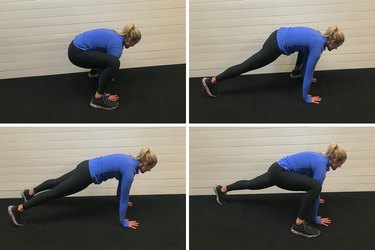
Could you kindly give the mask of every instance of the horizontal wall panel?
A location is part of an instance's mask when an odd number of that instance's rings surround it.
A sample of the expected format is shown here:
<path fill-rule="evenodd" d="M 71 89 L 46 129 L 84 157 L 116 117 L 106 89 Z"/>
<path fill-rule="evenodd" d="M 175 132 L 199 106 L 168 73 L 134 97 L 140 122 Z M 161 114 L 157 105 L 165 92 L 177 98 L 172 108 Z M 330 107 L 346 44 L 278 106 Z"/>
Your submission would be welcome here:
<path fill-rule="evenodd" d="M 86 70 L 73 66 L 67 57 L 67 48 L 76 35 L 85 31 L 98 28 L 106 28 L 120 30 L 128 23 L 133 23 L 141 30 L 142 40 L 134 48 L 124 49 L 121 59 L 121 68 L 127 68 L 182 64 L 186 63 L 186 2 L 182 0 L 158 0 L 152 1 L 148 0 L 136 1 L 120 0 L 90 1 L 86 0 L 80 1 L 61 1 L 57 0 L 43 1 L 10 1 L 0 2 L 0 79 L 33 76 L 81 72 Z"/>
<path fill-rule="evenodd" d="M 329 144 L 336 143 L 340 145 L 347 151 L 348 157 L 347 161 L 339 170 L 327 172 L 327 177 L 323 187 L 323 192 L 370 191 L 375 191 L 375 127 L 254 127 L 248 128 L 222 127 L 191 127 L 190 132 L 190 158 L 189 179 L 191 195 L 205 195 L 212 194 L 212 188 L 218 184 L 227 185 L 239 180 L 246 180 L 254 178 L 266 172 L 272 164 L 285 156 L 305 151 L 309 151 L 325 153 Z M 276 187 L 268 189 L 253 191 L 247 190 L 233 193 L 273 193 L 286 192 Z"/>
<path fill-rule="evenodd" d="M 19 190 L 38 185 L 45 180 L 57 178 L 73 169 L 82 161 L 99 156 L 116 153 L 122 153 L 136 156 L 142 146 L 149 146 L 156 154 L 158 158 L 158 165 L 150 172 L 136 175 L 131 194 L 178 194 L 185 193 L 186 157 L 185 128 L 144 128 L 140 127 L 134 128 L 78 127 L 74 128 L 64 127 L 33 127 L 29 128 L 25 127 L 1 127 L 0 132 L 0 198 L 19 197 Z M 109 180 L 99 185 L 93 185 L 88 189 L 76 195 L 115 195 L 118 181 L 114 180 Z"/>
<path fill-rule="evenodd" d="M 341 1 L 337 0 L 315 1 L 301 0 L 273 1 L 269 0 L 261 1 L 251 1 L 191 0 L 190 5 L 190 51 L 190 76 L 195 77 L 216 75 L 233 65 L 240 63 L 261 49 L 264 42 L 272 32 L 280 27 L 307 26 L 323 32 L 330 24 L 337 24 L 343 31 L 346 37 L 345 43 L 336 51 L 324 52 L 316 68 L 318 70 L 348 69 L 357 68 L 373 68 L 375 64 L 374 54 L 375 46 L 372 42 L 375 38 L 375 1 L 361 0 L 357 1 L 349 0 Z M 293 69 L 296 58 L 290 56 L 285 60 L 283 56 L 270 65 L 246 74 L 274 73 L 279 72 L 288 72 Z"/>

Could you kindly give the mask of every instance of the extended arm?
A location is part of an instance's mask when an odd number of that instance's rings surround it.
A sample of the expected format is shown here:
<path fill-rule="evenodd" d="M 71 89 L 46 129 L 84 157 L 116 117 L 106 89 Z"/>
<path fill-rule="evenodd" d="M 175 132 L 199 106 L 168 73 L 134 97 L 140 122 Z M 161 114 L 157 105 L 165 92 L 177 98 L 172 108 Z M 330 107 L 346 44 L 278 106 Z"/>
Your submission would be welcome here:
<path fill-rule="evenodd" d="M 130 189 L 133 181 L 133 176 L 127 176 L 124 174 L 119 182 L 118 190 L 119 204 L 119 216 L 120 224 L 125 227 L 129 227 L 129 221 L 125 219 L 125 217 L 128 205 Z"/>
<path fill-rule="evenodd" d="M 312 217 L 314 221 L 315 224 L 321 224 L 321 219 L 318 215 L 319 206 L 320 204 L 320 194 L 315 201 L 312 208 Z M 313 175 L 313 179 L 317 181 L 318 181 L 322 186 L 326 176 L 326 171 L 323 167 L 314 171 Z"/>
<path fill-rule="evenodd" d="M 312 48 L 307 56 L 305 56 L 303 65 L 304 71 L 303 85 L 302 92 L 303 99 L 308 103 L 319 103 L 321 97 L 317 97 L 317 98 L 309 96 L 309 91 L 311 84 L 313 76 L 314 71 L 321 54 L 321 52 L 319 48 Z"/>

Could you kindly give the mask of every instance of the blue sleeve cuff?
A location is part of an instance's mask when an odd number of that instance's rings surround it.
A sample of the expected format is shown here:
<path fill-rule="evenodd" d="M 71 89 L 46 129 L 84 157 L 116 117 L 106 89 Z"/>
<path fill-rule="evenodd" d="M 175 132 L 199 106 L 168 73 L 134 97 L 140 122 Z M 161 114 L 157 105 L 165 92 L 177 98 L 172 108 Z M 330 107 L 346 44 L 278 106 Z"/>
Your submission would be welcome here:
<path fill-rule="evenodd" d="M 122 226 L 128 228 L 126 227 L 130 227 L 129 226 L 128 220 L 124 219 L 126 220 L 120 221 L 120 222 Z"/>
<path fill-rule="evenodd" d="M 321 224 L 321 219 L 319 217 L 315 217 L 315 219 L 314 223 L 317 224 Z"/>
<path fill-rule="evenodd" d="M 307 95 L 308 96 L 304 97 L 305 102 L 308 103 L 312 103 L 312 98 L 311 97 Z"/>

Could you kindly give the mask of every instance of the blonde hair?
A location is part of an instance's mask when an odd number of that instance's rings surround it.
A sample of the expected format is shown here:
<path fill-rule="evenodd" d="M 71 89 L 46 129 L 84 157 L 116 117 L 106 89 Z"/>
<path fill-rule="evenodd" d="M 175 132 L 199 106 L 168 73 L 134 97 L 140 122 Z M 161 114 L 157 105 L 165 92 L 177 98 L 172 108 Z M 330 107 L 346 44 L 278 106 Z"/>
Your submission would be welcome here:
<path fill-rule="evenodd" d="M 148 147 L 142 147 L 140 150 L 140 151 L 136 157 L 133 157 L 137 160 L 142 163 L 143 162 L 147 162 L 154 166 L 157 164 L 157 159 L 156 154 L 151 151 Z"/>
<path fill-rule="evenodd" d="M 136 43 L 138 43 L 141 39 L 141 33 L 139 29 L 132 23 L 128 23 L 122 30 L 121 32 L 116 32 L 119 34 L 126 37 L 131 39 Z"/>
<path fill-rule="evenodd" d="M 336 159 L 342 162 L 346 161 L 347 157 L 347 155 L 344 149 L 341 148 L 338 144 L 334 143 L 333 143 L 329 145 L 325 154 L 330 160 Z"/>
<path fill-rule="evenodd" d="M 340 46 L 344 43 L 345 39 L 344 33 L 339 29 L 337 25 L 332 25 L 328 27 L 324 33 L 322 33 L 323 36 L 327 38 L 329 42 L 333 40 L 336 41 L 334 42 Z"/>

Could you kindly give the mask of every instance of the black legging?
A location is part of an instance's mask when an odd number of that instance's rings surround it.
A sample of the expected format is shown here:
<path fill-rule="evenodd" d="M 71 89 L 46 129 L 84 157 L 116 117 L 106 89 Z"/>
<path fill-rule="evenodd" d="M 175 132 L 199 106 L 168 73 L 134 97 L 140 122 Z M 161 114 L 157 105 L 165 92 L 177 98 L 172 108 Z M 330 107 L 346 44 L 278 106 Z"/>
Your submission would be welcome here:
<path fill-rule="evenodd" d="M 304 54 L 302 52 L 298 52 L 298 54 L 295 66 L 298 66 L 296 67 L 301 68 L 304 57 Z"/>
<path fill-rule="evenodd" d="M 31 199 L 23 204 L 23 208 L 26 209 L 43 204 L 51 200 L 59 198 L 76 193 L 84 189 L 88 186 L 93 182 L 90 175 L 88 161 L 83 161 L 73 170 L 66 174 L 56 179 L 51 179 L 44 182 L 38 186 L 34 188 L 35 194 Z"/>
<path fill-rule="evenodd" d="M 285 170 L 280 166 L 276 163 L 274 163 L 265 174 L 262 175 L 251 180 L 243 180 L 239 181 L 227 186 L 227 190 L 229 191 L 246 189 L 255 190 L 267 188 L 275 185 L 283 189 L 294 191 L 307 191 L 306 195 L 303 197 L 301 205 L 298 214 L 298 218 L 305 220 L 308 218 L 308 214 L 311 209 L 314 202 L 319 196 L 321 192 L 322 185 L 317 181 L 310 177 L 302 175 L 297 173 L 289 172 Z"/>
<path fill-rule="evenodd" d="M 92 50 L 88 50 L 84 51 L 76 47 L 72 41 L 68 50 L 68 56 L 70 61 L 76 66 L 91 69 L 103 69 L 100 75 L 99 82 L 97 90 L 98 93 L 103 94 L 107 85 L 110 83 L 117 73 L 119 69 L 120 65 L 119 59 L 112 55 L 103 52 Z"/>
<path fill-rule="evenodd" d="M 274 31 L 265 42 L 261 50 L 259 51 L 242 63 L 231 67 L 227 69 L 222 73 L 216 76 L 216 80 L 219 82 L 233 77 L 238 76 L 243 73 L 263 67 L 275 61 L 282 53 L 278 47 L 277 38 L 277 31 Z"/>

